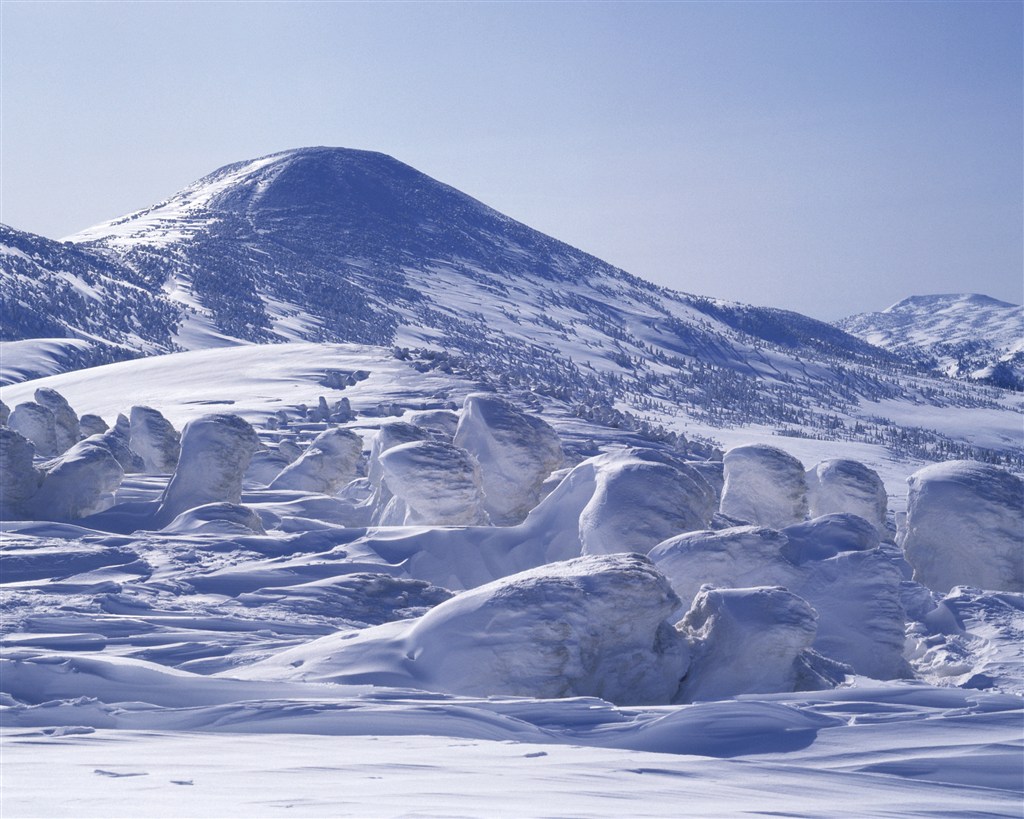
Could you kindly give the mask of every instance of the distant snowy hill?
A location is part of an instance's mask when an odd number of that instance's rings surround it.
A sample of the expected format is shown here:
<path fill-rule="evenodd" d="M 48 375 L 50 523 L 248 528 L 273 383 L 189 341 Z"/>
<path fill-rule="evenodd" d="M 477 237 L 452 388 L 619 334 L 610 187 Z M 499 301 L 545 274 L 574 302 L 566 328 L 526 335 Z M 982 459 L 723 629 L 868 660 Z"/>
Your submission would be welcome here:
<path fill-rule="evenodd" d="M 1024 389 L 1024 307 L 978 294 L 944 294 L 908 297 L 883 311 L 855 315 L 837 323 L 842 329 L 872 344 L 889 349 L 899 354 L 913 356 L 953 377 L 970 378 L 1014 389 Z"/>
<path fill-rule="evenodd" d="M 917 365 L 828 324 L 791 312 L 692 296 L 657 287 L 499 213 L 383 153 L 308 147 L 226 166 L 149 209 L 79 232 L 63 244 L 36 239 L 53 257 L 21 275 L 33 284 L 38 324 L 79 313 L 51 295 L 50 280 L 104 319 L 82 326 L 14 331 L 8 338 L 68 336 L 95 338 L 144 354 L 248 343 L 349 342 L 399 348 L 399 354 L 500 390 L 519 390 L 561 402 L 579 417 L 660 437 L 691 423 L 718 429 L 759 423 L 784 435 L 881 443 L 914 457 L 937 458 L 975 454 L 975 444 L 933 429 L 916 431 L 912 406 L 995 408 L 1000 395 L 924 374 Z M 62 277 L 68 265 L 61 253 L 97 274 L 81 280 L 96 290 L 93 300 Z M 83 366 L 56 362 L 46 373 Z M 7 366 L 20 356 L 8 345 Z M 876 402 L 894 405 L 884 414 Z"/>

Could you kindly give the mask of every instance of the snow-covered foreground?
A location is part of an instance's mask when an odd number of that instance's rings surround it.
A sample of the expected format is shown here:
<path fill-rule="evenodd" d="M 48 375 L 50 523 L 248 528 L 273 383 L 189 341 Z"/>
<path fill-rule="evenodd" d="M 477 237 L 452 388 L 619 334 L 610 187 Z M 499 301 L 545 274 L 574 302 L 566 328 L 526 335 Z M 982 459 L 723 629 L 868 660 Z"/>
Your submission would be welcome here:
<path fill-rule="evenodd" d="M 200 733 L 164 727 L 124 729 L 7 729 L 2 736 L 4 784 L 0 806 L 4 816 L 73 817 L 150 816 L 731 816 L 772 814 L 790 816 L 1014 816 L 1020 813 L 1021 747 L 1017 706 L 1010 698 L 902 686 L 841 691 L 828 696 L 716 703 L 645 712 L 612 712 L 604 702 L 586 700 L 465 702 L 425 698 L 421 701 L 255 702 L 209 713 Z M 174 715 L 195 725 L 200 708 Z"/>
<path fill-rule="evenodd" d="M 515 405 L 475 391 L 476 384 L 366 346 L 299 344 L 210 350 L 121 363 L 5 387 L 0 396 L 15 412 L 0 425 L 4 476 L 0 580 L 2 816 L 739 816 L 1019 816 L 1024 796 L 1024 589 L 1014 537 L 1020 530 L 1020 479 L 988 465 L 955 463 L 925 469 L 891 458 L 882 447 L 728 432 L 730 451 L 719 461 L 703 443 L 683 450 L 582 421 L 556 402 L 520 394 Z"/>

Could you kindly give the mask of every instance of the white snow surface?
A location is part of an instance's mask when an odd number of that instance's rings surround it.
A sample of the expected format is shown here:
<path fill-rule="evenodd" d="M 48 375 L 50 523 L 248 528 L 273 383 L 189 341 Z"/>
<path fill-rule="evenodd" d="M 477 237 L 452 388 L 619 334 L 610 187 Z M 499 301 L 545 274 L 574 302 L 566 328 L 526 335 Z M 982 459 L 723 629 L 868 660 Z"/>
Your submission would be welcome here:
<path fill-rule="evenodd" d="M 573 466 L 518 526 L 365 526 L 369 480 L 356 481 L 333 496 L 243 482 L 238 504 L 217 503 L 186 510 L 162 531 L 107 532 L 104 521 L 148 521 L 167 488 L 168 475 L 127 474 L 114 495 L 120 507 L 76 523 L 6 522 L 0 545 L 0 719 L 4 769 L 3 816 L 455 816 L 741 816 L 745 815 L 868 816 L 1019 815 L 1021 801 L 1024 598 L 1005 591 L 957 587 L 942 600 L 909 579 L 909 567 L 869 522 L 836 514 L 781 531 L 672 532 L 650 559 L 606 553 L 621 539 L 623 552 L 649 550 L 681 521 L 702 516 L 712 487 L 668 449 L 639 448 L 638 438 L 580 420 L 554 401 L 529 405 L 558 431 Z M 289 344 L 224 348 L 114 364 L 2 388 L 7 405 L 29 401 L 39 385 L 58 389 L 78 414 L 95 413 L 111 421 L 134 404 L 155 407 L 177 428 L 208 413 L 234 412 L 254 425 L 264 445 L 293 457 L 329 426 L 297 410 L 346 397 L 357 417 L 343 425 L 369 443 L 390 419 L 423 420 L 430 440 L 445 432 L 415 414 L 459 406 L 475 385 L 435 370 L 423 372 L 379 349 L 349 345 Z M 812 648 L 859 671 L 829 690 L 738 693 L 745 688 L 790 688 L 785 672 L 759 682 L 805 654 L 806 618 L 796 617 L 768 642 L 744 647 L 748 630 L 692 648 L 670 624 L 681 618 L 705 582 L 719 587 L 704 594 L 726 602 L 752 586 L 784 586 L 753 621 L 733 614 L 731 622 L 768 624 L 811 606 L 818 618 Z M 772 443 L 808 464 L 853 457 L 879 472 L 898 510 L 906 477 L 922 465 L 893 459 L 882 447 L 776 436 L 768 429 L 722 430 L 723 444 Z M 669 705 L 668 689 L 696 665 L 693 681 L 716 674 L 737 691 L 701 689 L 708 702 Z M 735 543 L 691 557 L 701 576 L 685 568 L 676 540 L 736 539 Z M 331 369 L 370 373 L 341 390 L 323 385 Z M 635 473 L 641 476 L 624 501 L 614 482 Z M 266 423 L 281 410 L 288 424 L 271 430 Z M 778 648 L 758 661 L 758 645 Z M 343 654 L 365 665 L 333 661 Z"/>

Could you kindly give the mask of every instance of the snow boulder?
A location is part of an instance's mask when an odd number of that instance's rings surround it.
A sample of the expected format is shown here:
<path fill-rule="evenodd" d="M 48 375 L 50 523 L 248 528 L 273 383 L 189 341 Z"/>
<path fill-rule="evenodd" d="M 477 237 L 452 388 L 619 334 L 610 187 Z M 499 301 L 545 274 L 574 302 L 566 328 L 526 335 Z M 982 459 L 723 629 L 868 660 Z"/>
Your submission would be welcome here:
<path fill-rule="evenodd" d="M 884 484 L 876 472 L 858 461 L 847 459 L 833 459 L 820 462 L 806 473 L 809 513 L 812 518 L 835 513 L 852 513 L 869 521 L 883 534 L 886 530 L 887 496 Z"/>
<path fill-rule="evenodd" d="M 161 499 L 157 520 L 165 525 L 185 511 L 205 504 L 226 502 L 236 504 L 240 501 L 243 477 L 253 454 L 260 445 L 254 429 L 238 415 L 224 413 L 203 416 L 186 424 L 181 438 L 181 454 L 175 471 Z"/>
<path fill-rule="evenodd" d="M 145 473 L 145 465 L 141 457 L 130 449 L 127 437 L 124 435 L 125 430 L 121 427 L 116 426 L 103 433 L 90 436 L 86 439 L 100 443 L 108 449 L 121 466 L 125 473 Z"/>
<path fill-rule="evenodd" d="M 454 439 L 455 444 L 471 453 L 480 464 L 488 512 L 495 525 L 514 525 L 520 523 L 537 504 L 545 479 L 564 462 L 559 438 L 554 429 L 539 417 L 523 413 L 503 399 L 488 393 L 476 393 L 467 396 Z"/>
<path fill-rule="evenodd" d="M 374 487 L 379 486 L 382 472 L 379 462 L 382 455 L 391 448 L 402 444 L 427 440 L 429 436 L 426 430 L 407 422 L 391 422 L 381 426 L 373 440 L 370 451 L 367 470 L 369 480 Z"/>
<path fill-rule="evenodd" d="M 276 448 L 264 448 L 256 452 L 253 456 L 244 478 L 246 483 L 252 483 L 267 487 L 294 461 L 286 456 Z"/>
<path fill-rule="evenodd" d="M 83 414 L 79 420 L 79 432 L 82 439 L 87 438 L 93 435 L 102 434 L 108 431 L 109 427 L 102 417 L 94 414 Z"/>
<path fill-rule="evenodd" d="M 680 688 L 678 700 L 684 702 L 729 698 L 740 694 L 789 692 L 797 690 L 803 672 L 802 656 L 810 649 L 816 633 L 818 615 L 806 601 L 783 588 L 775 587 L 703 589 L 679 625 L 691 648 L 691 664 Z"/>
<path fill-rule="evenodd" d="M 132 406 L 130 413 L 130 430 L 129 447 L 142 458 L 147 473 L 166 474 L 174 471 L 180 455 L 180 435 L 159 411 L 146 406 Z"/>
<path fill-rule="evenodd" d="M 532 569 L 471 590 L 438 605 L 418 619 L 326 636 L 242 669 L 232 669 L 231 675 L 259 679 L 284 679 L 412 687 L 467 696 L 525 696 L 543 698 L 595 696 L 620 704 L 666 704 L 672 701 L 688 665 L 688 651 L 682 636 L 665 620 L 680 604 L 667 582 L 645 557 L 637 555 L 590 556 Z"/>
<path fill-rule="evenodd" d="M 37 455 L 44 457 L 50 457 L 60 454 L 58 450 L 55 418 L 51 410 L 34 401 L 19 404 L 15 406 L 8 419 L 7 427 L 19 433 L 33 444 Z"/>
<path fill-rule="evenodd" d="M 285 489 L 333 495 L 358 475 L 358 467 L 362 452 L 363 441 L 356 433 L 340 428 L 330 428 L 319 434 L 301 456 L 294 462 L 285 467 L 270 484 L 270 489 Z"/>
<path fill-rule="evenodd" d="M 58 391 L 48 388 L 37 388 L 34 393 L 35 402 L 49 409 L 54 416 L 56 448 L 58 453 L 63 453 L 79 441 L 82 437 L 79 426 L 79 418 L 65 398 Z"/>
<path fill-rule="evenodd" d="M 825 521 L 796 531 L 792 540 L 784 532 L 760 527 L 742 527 L 685 534 L 657 545 L 649 555 L 684 601 L 694 600 L 705 583 L 718 588 L 745 588 L 755 586 L 782 586 L 805 600 L 819 613 L 818 627 L 813 649 L 836 661 L 850 665 L 858 673 L 884 680 L 911 675 L 903 654 L 905 616 L 900 599 L 901 574 L 895 563 L 879 548 L 862 550 L 868 530 L 877 539 L 877 534 L 867 522 L 854 516 L 828 516 Z M 812 541 L 815 531 L 822 536 L 819 544 Z M 845 521 L 850 530 L 841 533 Z"/>
<path fill-rule="evenodd" d="M 30 516 L 31 503 L 39 488 L 42 475 L 33 465 L 34 449 L 32 442 L 15 430 L 5 427 L 0 427 L 0 520 L 16 520 L 25 519 Z"/>
<path fill-rule="evenodd" d="M 45 473 L 38 492 L 32 501 L 35 517 L 40 520 L 63 521 L 73 521 L 104 510 L 114 505 L 114 493 L 124 478 L 124 471 L 109 449 L 100 441 L 88 439 L 76 444 L 59 457 L 45 466 Z"/>
<path fill-rule="evenodd" d="M 697 470 L 687 464 L 652 450 L 630 450 L 626 458 L 608 459 L 607 467 L 597 472 L 593 495 L 579 516 L 579 528 L 583 554 L 609 554 L 625 552 L 645 553 L 662 541 L 680 533 L 705 529 L 716 511 L 717 494 Z"/>
<path fill-rule="evenodd" d="M 914 567 L 914 579 L 933 590 L 944 594 L 956 585 L 968 585 L 985 589 L 1020 592 L 1024 589 L 1024 480 L 998 467 L 973 461 L 950 461 L 925 467 L 909 477 L 906 527 L 901 543 L 907 560 Z"/>
<path fill-rule="evenodd" d="M 475 460 L 464 450 L 442 441 L 415 441 L 390 448 L 379 457 L 382 494 L 389 498 L 385 506 L 374 511 L 374 522 L 381 525 L 487 525 L 489 521 L 482 492 L 480 471 Z"/>
<path fill-rule="evenodd" d="M 448 440 L 453 440 L 459 421 L 459 415 L 455 411 L 446 409 L 416 411 L 409 413 L 408 418 L 410 423 L 418 427 L 443 437 Z"/>
<path fill-rule="evenodd" d="M 720 510 L 724 515 L 756 525 L 779 529 L 804 520 L 808 512 L 807 487 L 804 468 L 800 461 L 782 450 L 767 445 L 755 444 L 736 447 L 726 452 L 723 458 L 724 478 Z"/>

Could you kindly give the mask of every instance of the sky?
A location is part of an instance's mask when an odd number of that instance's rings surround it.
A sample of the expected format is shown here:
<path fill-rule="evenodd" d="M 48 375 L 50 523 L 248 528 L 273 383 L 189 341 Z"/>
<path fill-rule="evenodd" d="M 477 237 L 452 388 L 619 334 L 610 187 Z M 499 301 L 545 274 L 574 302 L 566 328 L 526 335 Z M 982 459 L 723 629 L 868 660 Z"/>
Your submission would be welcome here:
<path fill-rule="evenodd" d="M 885 307 L 913 293 L 980 292 L 1020 304 L 1024 299 L 1023 5 L 1018 2 L 505 2 L 418 3 L 244 2 L 2 2 L 0 6 L 0 222 L 55 239 L 157 202 L 221 165 L 294 147 L 328 145 L 383 151 L 531 226 L 649 280 L 691 293 L 792 309 L 826 320 Z"/>

